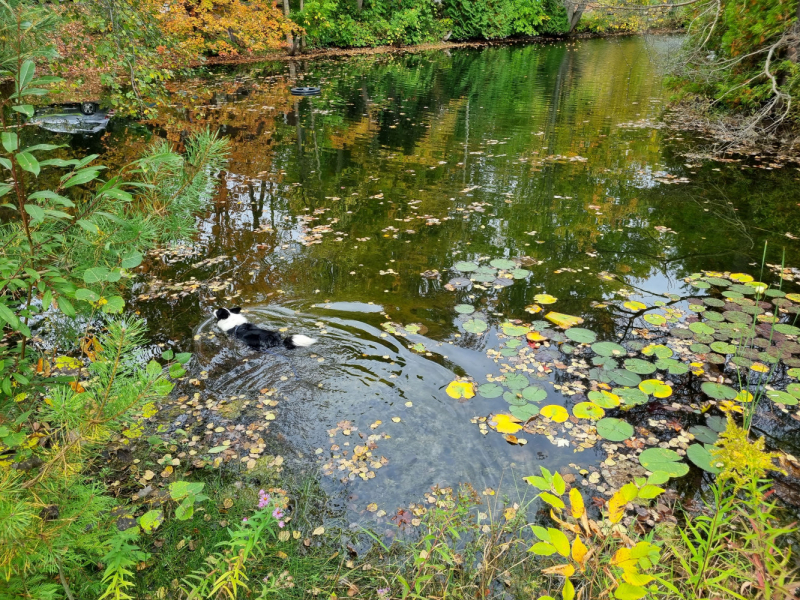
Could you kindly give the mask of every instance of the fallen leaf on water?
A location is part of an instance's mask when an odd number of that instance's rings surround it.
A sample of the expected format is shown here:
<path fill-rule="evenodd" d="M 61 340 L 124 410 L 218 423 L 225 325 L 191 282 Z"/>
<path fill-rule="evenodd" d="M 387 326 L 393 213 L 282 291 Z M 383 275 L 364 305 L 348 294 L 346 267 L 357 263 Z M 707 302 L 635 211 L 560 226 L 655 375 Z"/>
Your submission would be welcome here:
<path fill-rule="evenodd" d="M 579 317 L 555 312 L 551 311 L 545 315 L 545 319 L 549 320 L 556 325 L 565 329 L 584 323 L 584 319 Z"/>
<path fill-rule="evenodd" d="M 499 433 L 513 434 L 522 429 L 521 420 L 511 415 L 503 414 L 496 414 L 491 417 L 489 424 L 494 426 Z"/>
<path fill-rule="evenodd" d="M 324 527 L 320 526 L 313 530 L 312 535 L 316 536 L 324 534 L 325 530 Z"/>
<path fill-rule="evenodd" d="M 456 380 L 449 383 L 446 389 L 446 393 L 451 397 L 455 399 L 464 398 L 468 399 L 475 396 L 474 382 Z"/>

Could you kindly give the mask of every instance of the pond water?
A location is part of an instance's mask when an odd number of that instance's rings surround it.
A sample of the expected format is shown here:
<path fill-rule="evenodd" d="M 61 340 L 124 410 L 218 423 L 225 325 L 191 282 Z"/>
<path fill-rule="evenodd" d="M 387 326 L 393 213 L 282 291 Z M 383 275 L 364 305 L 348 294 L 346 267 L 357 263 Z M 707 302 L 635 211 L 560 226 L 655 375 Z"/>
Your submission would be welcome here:
<path fill-rule="evenodd" d="M 199 218 L 199 236 L 151 257 L 133 291 L 130 305 L 149 321 L 155 341 L 196 353 L 180 397 L 155 418 L 183 452 L 196 451 L 192 459 L 254 469 L 259 457 L 281 455 L 285 468 L 317 472 L 323 489 L 349 516 L 387 521 L 398 508 L 421 501 L 429 488 L 469 482 L 477 489 L 526 490 L 520 476 L 538 473 L 539 466 L 571 472 L 597 495 L 606 496 L 639 467 L 637 452 L 663 444 L 682 453 L 692 442 L 687 430 L 723 414 L 700 389 L 709 374 L 736 385 L 735 352 L 707 346 L 737 338 L 731 331 L 686 329 L 691 322 L 719 323 L 690 308 L 689 298 L 712 296 L 708 311 L 772 313 L 773 304 L 759 307 L 751 293 L 721 293 L 743 282 L 685 280 L 704 271 L 741 272 L 776 286 L 780 279 L 761 259 L 767 241 L 766 263 L 798 265 L 798 165 L 785 159 L 751 156 L 709 161 L 701 155 L 707 140 L 671 127 L 671 117 L 660 119 L 669 100 L 658 65 L 681 41 L 670 37 L 639 37 L 476 48 L 237 67 L 173 86 L 174 110 L 164 112 L 153 127 L 115 128 L 101 140 L 70 138 L 75 146 L 99 146 L 107 165 L 122 162 L 157 135 L 178 142 L 185 131 L 209 125 L 232 138 L 231 162 L 208 212 Z M 671 395 L 605 407 L 606 415 L 635 425 L 636 434 L 610 448 L 593 431 L 595 420 L 574 417 L 563 424 L 537 417 L 510 442 L 485 418 L 500 413 L 530 416 L 546 405 L 565 406 L 571 415 L 591 390 L 636 388 L 638 380 L 658 377 L 671 383 Z M 240 304 L 253 322 L 315 337 L 320 341 L 309 349 L 252 354 L 237 347 L 214 327 L 213 308 Z M 756 430 L 789 452 L 797 452 L 795 406 L 763 401 L 756 417 Z M 793 329 L 755 350 L 784 342 L 787 360 L 769 368 L 774 381 L 791 382 Z M 580 317 L 589 332 L 567 335 L 543 317 L 550 311 Z M 647 367 L 659 358 L 640 352 L 649 343 L 666 345 L 682 367 Z M 452 398 L 446 387 L 457 378 L 484 387 L 472 398 Z M 679 489 L 696 489 L 708 475 L 684 458 L 690 473 L 675 482 Z M 289 94 L 292 85 L 321 85 L 321 96 L 300 98 Z M 596 340 L 625 344 L 620 355 L 579 345 Z M 744 377 L 767 358 L 754 351 L 739 361 Z M 779 319 L 793 323 L 795 304 L 786 299 Z M 672 322 L 644 321 L 648 311 Z M 543 337 L 525 337 L 531 322 Z M 703 338 L 682 340 L 674 329 Z"/>

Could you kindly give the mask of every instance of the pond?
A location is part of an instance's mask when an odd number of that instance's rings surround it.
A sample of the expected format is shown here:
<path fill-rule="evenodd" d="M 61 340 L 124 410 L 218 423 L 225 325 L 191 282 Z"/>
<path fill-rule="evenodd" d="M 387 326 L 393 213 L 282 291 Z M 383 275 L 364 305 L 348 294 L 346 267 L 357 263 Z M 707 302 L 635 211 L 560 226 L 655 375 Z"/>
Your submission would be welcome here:
<path fill-rule="evenodd" d="M 673 127 L 659 64 L 681 41 L 658 36 L 496 46 L 235 67 L 173 85 L 174 105 L 150 127 L 116 127 L 101 139 L 55 137 L 100 150 L 107 165 L 123 162 L 155 136 L 179 142 L 186 131 L 209 125 L 232 139 L 231 162 L 194 239 L 151 255 L 133 291 L 129 306 L 146 318 L 155 341 L 196 355 L 180 393 L 153 420 L 184 461 L 247 470 L 264 464 L 317 474 L 322 488 L 353 522 L 361 518 L 387 523 L 398 508 L 422 501 L 431 487 L 471 483 L 478 491 L 526 492 L 522 476 L 538 473 L 540 466 L 572 475 L 595 496 L 607 497 L 633 474 L 644 474 L 637 455 L 644 449 L 676 450 L 682 466 L 672 472 L 677 490 L 696 490 L 708 475 L 684 455 L 689 446 L 715 439 L 738 379 L 765 382 L 792 393 L 760 402 L 754 431 L 790 453 L 798 453 L 794 388 L 800 351 L 792 325 L 773 333 L 768 321 L 795 322 L 794 272 L 785 273 L 781 291 L 746 285 L 745 273 L 776 288 L 782 281 L 774 265 L 798 265 L 798 164 L 781 157 L 735 156 L 713 161 L 703 154 L 710 141 Z M 319 339 L 312 348 L 255 354 L 243 350 L 214 327 L 213 308 L 239 305 L 253 322 Z M 319 97 L 291 97 L 293 85 L 319 85 Z M 583 319 L 568 330 L 557 327 L 552 312 Z M 602 415 L 618 432 L 599 436 L 594 426 Z M 790 484 L 778 489 L 791 502 Z"/>

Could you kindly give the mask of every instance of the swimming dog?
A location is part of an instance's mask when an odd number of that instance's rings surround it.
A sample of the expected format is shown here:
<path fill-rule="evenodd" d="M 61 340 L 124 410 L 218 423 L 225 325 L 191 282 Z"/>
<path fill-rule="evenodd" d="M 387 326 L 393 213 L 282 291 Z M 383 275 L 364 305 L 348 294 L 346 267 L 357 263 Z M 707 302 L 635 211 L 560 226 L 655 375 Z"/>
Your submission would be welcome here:
<path fill-rule="evenodd" d="M 250 348 L 257 351 L 265 351 L 266 349 L 282 345 L 288 349 L 294 349 L 298 347 L 307 347 L 313 344 L 318 340 L 298 334 L 283 338 L 279 332 L 264 329 L 250 323 L 245 316 L 241 314 L 241 306 L 228 309 L 224 308 L 217 309 L 214 313 L 217 319 L 217 324 L 222 331 L 230 334 L 242 341 Z"/>

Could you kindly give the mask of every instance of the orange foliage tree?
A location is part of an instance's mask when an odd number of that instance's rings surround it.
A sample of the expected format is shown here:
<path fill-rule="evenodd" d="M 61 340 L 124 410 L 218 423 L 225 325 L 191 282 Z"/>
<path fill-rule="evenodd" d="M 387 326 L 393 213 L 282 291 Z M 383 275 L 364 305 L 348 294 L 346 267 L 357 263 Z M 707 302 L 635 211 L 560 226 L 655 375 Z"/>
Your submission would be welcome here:
<path fill-rule="evenodd" d="M 257 52 L 279 47 L 287 33 L 298 28 L 269 0 L 187 0 L 147 0 L 166 34 L 181 40 L 180 44 L 185 50 L 199 54 L 235 55 L 241 52 Z"/>

